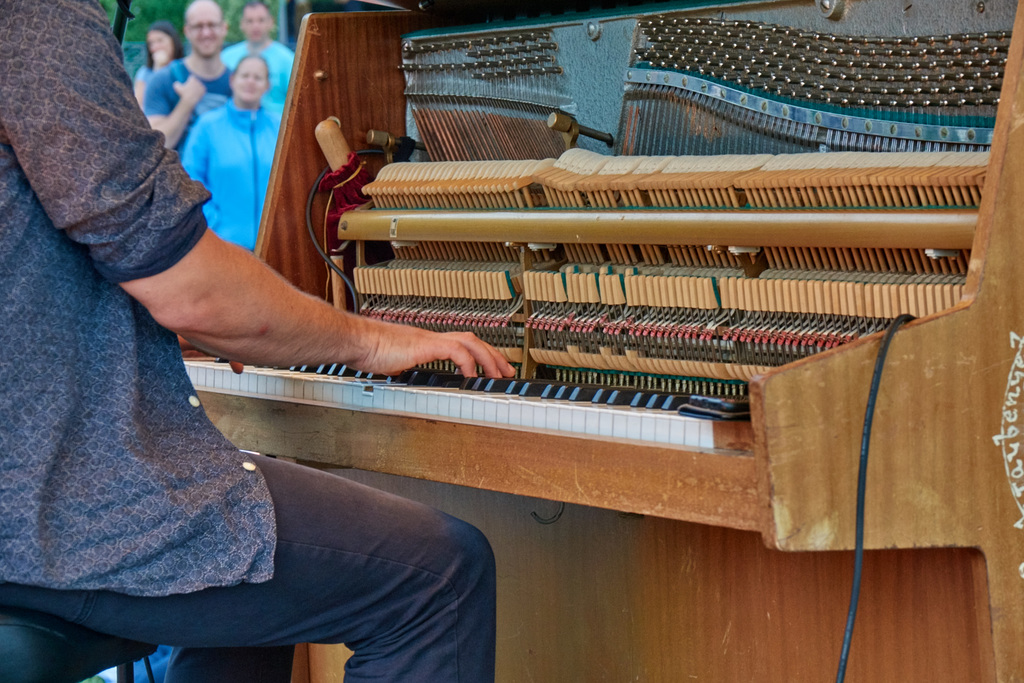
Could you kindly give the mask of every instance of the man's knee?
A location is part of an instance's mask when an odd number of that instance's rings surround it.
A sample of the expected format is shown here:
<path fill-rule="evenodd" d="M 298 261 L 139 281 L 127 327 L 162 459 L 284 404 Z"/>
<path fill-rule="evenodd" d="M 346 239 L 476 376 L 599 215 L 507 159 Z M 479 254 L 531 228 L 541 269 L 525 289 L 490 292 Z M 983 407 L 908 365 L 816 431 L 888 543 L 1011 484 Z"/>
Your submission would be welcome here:
<path fill-rule="evenodd" d="M 457 565 L 456 572 L 471 583 L 464 588 L 484 589 L 493 591 L 495 577 L 495 559 L 490 543 L 484 534 L 474 526 L 466 522 L 452 518 L 448 526 L 449 542 L 453 552 L 449 555 L 453 563 Z M 459 589 L 459 581 L 453 576 L 453 581 Z"/>

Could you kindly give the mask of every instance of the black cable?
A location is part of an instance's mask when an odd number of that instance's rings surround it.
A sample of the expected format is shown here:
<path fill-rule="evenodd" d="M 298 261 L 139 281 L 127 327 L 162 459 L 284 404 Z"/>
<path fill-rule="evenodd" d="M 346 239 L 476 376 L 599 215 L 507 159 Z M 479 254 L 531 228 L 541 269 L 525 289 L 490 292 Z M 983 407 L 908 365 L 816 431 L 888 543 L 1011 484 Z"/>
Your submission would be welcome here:
<path fill-rule="evenodd" d="M 870 386 L 863 427 L 858 478 L 856 509 L 855 552 L 854 574 L 847 620 L 836 679 L 836 683 L 840 683 L 844 681 L 860 592 L 863 564 L 864 513 L 869 446 L 874 410 L 884 363 L 892 337 L 903 324 L 914 319 L 913 315 L 903 314 L 892 321 L 886 331 L 879 348 Z"/>
<path fill-rule="evenodd" d="M 333 262 L 319 242 L 312 224 L 312 205 L 321 181 L 332 170 L 326 166 L 321 172 L 311 187 L 307 200 L 305 214 L 307 229 L 314 247 L 324 261 L 343 281 L 351 294 L 354 312 L 358 313 L 358 305 L 356 297 L 356 290 L 352 282 L 343 271 Z"/>

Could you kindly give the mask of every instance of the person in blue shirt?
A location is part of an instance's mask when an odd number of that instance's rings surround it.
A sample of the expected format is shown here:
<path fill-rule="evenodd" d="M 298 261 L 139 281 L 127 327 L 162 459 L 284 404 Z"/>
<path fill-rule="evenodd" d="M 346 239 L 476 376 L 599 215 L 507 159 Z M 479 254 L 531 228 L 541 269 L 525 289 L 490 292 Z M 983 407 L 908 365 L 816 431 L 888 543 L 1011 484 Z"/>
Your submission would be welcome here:
<path fill-rule="evenodd" d="M 240 29 L 247 39 L 226 48 L 221 52 L 221 59 L 228 68 L 234 69 L 243 58 L 249 55 L 259 55 L 267 62 L 269 69 L 270 88 L 263 98 L 263 106 L 270 111 L 282 114 L 294 60 L 294 54 L 288 47 L 270 38 L 274 28 L 274 21 L 269 9 L 262 1 L 254 0 L 244 4 L 240 25 Z"/>
<path fill-rule="evenodd" d="M 257 234 L 268 185 L 280 124 L 280 116 L 261 107 L 261 99 L 268 88 L 268 66 L 261 56 L 248 56 L 240 62 L 230 78 L 232 98 L 225 106 L 200 116 L 190 133 L 183 152 L 182 162 L 190 177 L 202 183 L 213 195 L 203 208 L 209 226 L 222 238 L 251 250 L 255 247 Z"/>

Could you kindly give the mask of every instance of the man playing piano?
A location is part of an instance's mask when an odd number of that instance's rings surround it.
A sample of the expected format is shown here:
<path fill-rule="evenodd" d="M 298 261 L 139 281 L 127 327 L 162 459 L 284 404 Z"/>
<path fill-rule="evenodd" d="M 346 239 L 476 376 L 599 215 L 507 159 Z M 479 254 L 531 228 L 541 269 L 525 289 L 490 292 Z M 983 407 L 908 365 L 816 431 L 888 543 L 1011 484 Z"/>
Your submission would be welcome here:
<path fill-rule="evenodd" d="M 345 681 L 482 681 L 493 679 L 494 569 L 490 548 L 478 530 L 436 511 L 311 469 L 239 452 L 207 421 L 185 373 L 175 333 L 223 357 L 267 365 L 340 361 L 373 372 L 392 372 L 436 358 L 451 359 L 465 372 L 509 377 L 513 371 L 495 350 L 470 335 L 440 335 L 345 314 L 292 288 L 246 251 L 223 242 L 205 227 L 201 206 L 209 194 L 187 176 L 137 107 L 118 47 L 96 0 L 11 1 L 0 16 L 0 279 L 4 296 L 0 320 L 0 604 L 48 612 L 99 631 L 174 647 L 168 682 L 289 681 L 293 643 L 344 642 L 353 650 Z"/>

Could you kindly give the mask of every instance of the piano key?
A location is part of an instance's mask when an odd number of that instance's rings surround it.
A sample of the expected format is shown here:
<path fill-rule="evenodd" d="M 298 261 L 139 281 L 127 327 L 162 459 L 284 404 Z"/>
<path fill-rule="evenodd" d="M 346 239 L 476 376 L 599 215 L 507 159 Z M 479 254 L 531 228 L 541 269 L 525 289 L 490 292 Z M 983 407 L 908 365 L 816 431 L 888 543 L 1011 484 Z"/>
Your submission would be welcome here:
<path fill-rule="evenodd" d="M 594 398 L 602 388 L 594 386 L 577 386 L 572 389 L 568 397 L 568 400 L 573 402 L 586 403 L 592 402 Z"/>
<path fill-rule="evenodd" d="M 466 377 L 461 384 L 460 388 L 465 391 L 478 391 L 482 392 L 488 380 L 486 377 Z"/>
<path fill-rule="evenodd" d="M 489 380 L 485 383 L 484 390 L 486 393 L 505 394 L 511 393 L 511 390 L 515 388 L 516 384 L 516 380 L 503 378 L 500 379 L 494 378 Z"/>
<path fill-rule="evenodd" d="M 458 387 L 464 379 L 464 375 L 449 373 L 434 373 L 427 384 L 427 386 L 436 387 Z"/>
<path fill-rule="evenodd" d="M 627 406 L 631 405 L 634 396 L 637 392 L 630 390 L 622 389 L 624 390 L 612 389 L 605 400 L 605 404 L 611 406 Z"/>
<path fill-rule="evenodd" d="M 418 386 L 427 385 L 434 373 L 428 371 L 416 370 L 405 370 L 395 379 L 395 383 L 413 386 Z"/>

